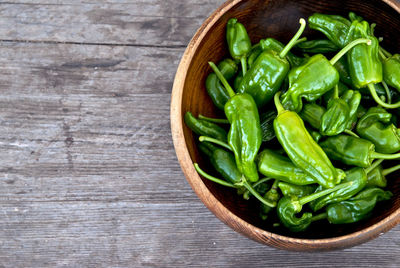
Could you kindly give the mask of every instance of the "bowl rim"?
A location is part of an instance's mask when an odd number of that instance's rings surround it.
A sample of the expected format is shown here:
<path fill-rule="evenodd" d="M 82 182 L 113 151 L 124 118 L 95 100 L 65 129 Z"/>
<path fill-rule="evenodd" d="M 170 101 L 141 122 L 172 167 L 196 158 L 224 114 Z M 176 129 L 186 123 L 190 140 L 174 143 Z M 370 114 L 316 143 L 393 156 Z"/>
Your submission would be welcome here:
<path fill-rule="evenodd" d="M 248 0 L 228 0 L 213 12 L 203 23 L 197 31 L 189 43 L 183 55 L 178 67 L 174 81 L 171 95 L 170 118 L 171 130 L 173 142 L 178 160 L 182 170 L 187 180 L 194 191 L 205 205 L 216 217 L 236 231 L 258 242 L 279 248 L 300 251 L 307 251 L 336 249 L 354 246 L 375 238 L 391 229 L 400 222 L 400 208 L 378 222 L 364 229 L 345 235 L 336 237 L 320 239 L 313 239 L 295 238 L 274 233 L 264 230 L 249 223 L 234 214 L 226 207 L 212 194 L 194 168 L 184 136 L 183 129 L 182 102 L 183 91 L 188 69 L 194 55 L 203 39 L 212 27 L 226 12 L 239 3 Z M 400 14 L 400 4 L 395 0 L 380 0 L 386 3 Z"/>

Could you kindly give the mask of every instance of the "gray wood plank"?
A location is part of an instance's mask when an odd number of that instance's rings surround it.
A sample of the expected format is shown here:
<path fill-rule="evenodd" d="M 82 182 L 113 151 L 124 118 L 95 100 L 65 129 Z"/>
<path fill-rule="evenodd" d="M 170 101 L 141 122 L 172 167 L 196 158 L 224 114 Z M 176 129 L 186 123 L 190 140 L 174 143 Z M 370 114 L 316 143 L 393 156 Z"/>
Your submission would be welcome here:
<path fill-rule="evenodd" d="M 153 0 L 149 1 L 90 1 L 82 3 L 78 1 L 66 1 L 56 3 L 45 1 L 21 1 L 0 3 L 0 40 L 17 40 L 71 42 L 118 44 L 125 44 L 145 46 L 185 46 L 206 17 L 221 4 L 223 0 L 181 1 L 168 0 L 170 1 Z"/>

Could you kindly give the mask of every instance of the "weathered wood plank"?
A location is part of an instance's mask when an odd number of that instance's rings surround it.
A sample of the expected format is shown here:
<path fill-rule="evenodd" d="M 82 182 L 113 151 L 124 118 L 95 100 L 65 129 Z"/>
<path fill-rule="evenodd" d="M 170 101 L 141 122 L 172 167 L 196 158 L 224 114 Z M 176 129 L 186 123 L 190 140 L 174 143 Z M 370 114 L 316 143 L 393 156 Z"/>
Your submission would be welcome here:
<path fill-rule="evenodd" d="M 221 4 L 223 0 L 181 1 L 168 0 L 170 1 L 152 0 L 150 1 L 91 1 L 83 3 L 79 1 L 67 1 L 54 4 L 54 2 L 35 1 L 6 2 L 0 3 L 0 40 L 18 40 L 99 43 L 162 46 L 185 46 L 206 17 Z"/>

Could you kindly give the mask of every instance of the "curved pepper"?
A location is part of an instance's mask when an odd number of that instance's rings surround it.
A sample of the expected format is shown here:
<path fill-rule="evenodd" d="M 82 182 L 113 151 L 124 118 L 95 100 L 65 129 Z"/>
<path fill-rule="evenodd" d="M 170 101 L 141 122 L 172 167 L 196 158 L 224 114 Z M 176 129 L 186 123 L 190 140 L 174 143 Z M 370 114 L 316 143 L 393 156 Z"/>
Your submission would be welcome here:
<path fill-rule="evenodd" d="M 278 186 L 281 191 L 283 196 L 294 196 L 301 197 L 306 196 L 311 194 L 316 190 L 317 186 L 315 185 L 298 185 L 292 184 L 285 182 L 280 182 L 279 181 Z"/>
<path fill-rule="evenodd" d="M 350 21 L 345 18 L 341 16 L 335 15 L 327 15 L 318 13 L 314 13 L 313 15 L 308 18 L 309 26 L 312 29 L 317 30 L 321 32 L 333 43 L 338 47 L 341 48 L 347 44 L 346 39 L 351 23 Z"/>
<path fill-rule="evenodd" d="M 305 23 L 304 18 L 300 20 L 301 25 L 300 29 L 284 49 L 280 52 L 273 50 L 267 50 L 262 52 L 257 58 L 252 66 L 244 76 L 239 85 L 238 92 L 250 94 L 254 99 L 258 107 L 262 107 L 273 98 L 274 94 L 279 90 L 290 68 L 290 64 L 285 58 L 287 53 L 305 29 Z"/>
<path fill-rule="evenodd" d="M 400 158 L 400 153 L 396 154 L 384 154 L 375 152 L 375 145 L 371 142 L 367 140 L 347 135 L 340 134 L 340 135 L 329 137 L 327 139 L 320 143 L 321 147 L 329 157 L 331 159 L 340 161 L 348 165 L 352 165 L 366 168 L 369 167 L 374 159 L 396 159 Z"/>
<path fill-rule="evenodd" d="M 184 120 L 186 124 L 192 131 L 201 136 L 206 136 L 214 138 L 221 141 L 226 142 L 227 140 L 227 133 L 224 129 L 217 125 L 211 122 L 205 121 L 207 120 L 198 119 L 193 116 L 191 112 L 186 112 L 185 117 L 184 115 Z"/>
<path fill-rule="evenodd" d="M 375 146 L 376 151 L 380 153 L 386 153 L 388 154 L 398 152 L 400 149 L 400 129 L 397 129 L 391 121 L 392 114 L 389 113 L 384 109 L 380 107 L 371 107 L 363 117 L 358 121 L 356 129 L 358 134 L 363 138 L 368 140 L 372 142 Z"/>
<path fill-rule="evenodd" d="M 349 199 L 351 197 L 356 194 L 360 191 L 366 186 L 367 182 L 367 175 L 366 171 L 362 168 L 357 167 L 346 171 L 346 176 L 342 182 L 347 182 L 352 181 L 353 183 L 352 185 L 342 188 L 325 196 L 315 200 L 310 203 L 310 206 L 313 211 L 316 211 L 324 207 L 329 204 L 338 202 Z M 320 186 L 316 189 L 316 193 L 324 189 Z"/>
<path fill-rule="evenodd" d="M 367 188 L 354 197 L 348 200 L 339 202 L 340 203 L 330 204 L 327 208 L 327 218 L 330 223 L 337 224 L 343 224 L 356 222 L 366 218 L 369 216 L 378 201 L 388 200 L 392 197 L 392 193 L 389 191 L 385 191 L 379 188 Z"/>
<path fill-rule="evenodd" d="M 296 48 L 303 52 L 304 53 L 314 53 L 312 54 L 324 53 L 335 52 L 340 49 L 339 47 L 335 45 L 332 41 L 324 39 L 320 39 L 322 40 L 313 40 L 302 42 L 296 45 Z"/>
<path fill-rule="evenodd" d="M 255 183 L 259 178 L 256 165 L 254 161 L 262 142 L 262 133 L 260 125 L 260 121 L 257 107 L 251 95 L 245 93 L 241 94 L 236 94 L 230 86 L 217 67 L 210 61 L 210 65 L 221 81 L 230 96 L 224 108 L 225 114 L 231 125 L 228 134 L 228 142 L 235 156 L 237 166 L 240 172 L 244 174 L 245 178 Z"/>
<path fill-rule="evenodd" d="M 257 156 L 257 161 L 258 169 L 260 173 L 266 176 L 293 184 L 298 185 L 305 185 L 317 183 L 317 181 L 303 171 L 302 169 L 295 166 L 290 159 L 273 151 L 269 149 L 265 149 Z"/>
<path fill-rule="evenodd" d="M 250 39 L 245 28 L 242 24 L 238 22 L 236 18 L 230 18 L 227 24 L 226 35 L 229 51 L 232 57 L 233 58 L 241 61 L 243 74 L 245 74 L 247 69 L 247 56 L 250 52 L 252 47 Z"/>
<path fill-rule="evenodd" d="M 392 56 L 385 59 L 384 58 L 383 65 L 383 78 L 386 83 L 390 86 L 400 91 L 400 54 L 396 54 Z"/>
<path fill-rule="evenodd" d="M 289 88 L 282 96 L 282 102 L 285 107 L 298 112 L 302 109 L 302 98 L 303 98 L 310 102 L 315 101 L 332 88 L 339 82 L 339 74 L 333 65 L 345 54 L 354 47 L 356 47 L 361 44 L 371 42 L 367 39 L 358 39 L 351 42 L 341 50 L 329 61 L 323 54 L 317 54 L 307 59 L 304 64 L 291 70 L 288 75 L 289 81 Z"/>
<path fill-rule="evenodd" d="M 295 196 L 285 196 L 280 199 L 277 206 L 277 213 L 279 218 L 283 225 L 293 232 L 297 232 L 305 230 L 310 224 L 312 220 L 312 214 L 308 212 L 303 213 L 302 217 L 297 217 L 296 214 L 300 213 L 303 205 L 314 200 L 330 193 L 338 190 L 344 187 L 347 187 L 353 183 L 351 182 L 341 184 L 337 185 L 333 188 L 324 190 L 310 195 L 299 198 Z"/>
<path fill-rule="evenodd" d="M 218 78 L 215 73 L 210 73 L 207 77 L 205 84 L 206 89 L 215 106 L 223 111 L 225 103 L 229 100 L 229 95 L 226 91 Z M 230 80 L 236 73 L 238 69 L 237 65 L 233 60 L 229 59 L 225 59 L 218 64 L 218 67 L 226 80 Z"/>
<path fill-rule="evenodd" d="M 278 112 L 278 116 L 274 121 L 274 130 L 279 142 L 282 146 L 293 163 L 298 167 L 302 168 L 303 170 L 320 184 L 326 188 L 331 188 L 343 179 L 345 175 L 343 171 L 334 167 L 325 153 L 317 143 L 313 139 L 306 129 L 302 120 L 296 113 L 283 108 L 279 101 L 280 91 L 275 96 L 275 104 Z"/>

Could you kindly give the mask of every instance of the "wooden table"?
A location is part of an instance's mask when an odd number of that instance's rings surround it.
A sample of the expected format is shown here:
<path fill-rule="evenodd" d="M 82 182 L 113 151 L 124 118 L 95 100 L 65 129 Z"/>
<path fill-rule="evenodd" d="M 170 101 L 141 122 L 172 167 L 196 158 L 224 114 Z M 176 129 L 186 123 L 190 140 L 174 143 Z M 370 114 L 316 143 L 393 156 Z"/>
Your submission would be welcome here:
<path fill-rule="evenodd" d="M 322 253 L 293 253 L 266 247 L 243 237 L 220 222 L 200 201 L 186 182 L 176 158 L 170 133 L 169 110 L 171 88 L 178 63 L 187 43 L 206 17 L 221 4 L 224 0 L 124 0 L 50 1 L 42 0 L 22 1 L 0 2 L 0 244 L 0 267 L 138 267 L 142 266 L 175 267 L 201 266 L 206 267 L 255 267 L 259 266 L 276 267 L 339 267 L 364 266 L 399 267 L 400 255 L 400 226 L 368 243 L 347 250 Z"/>

